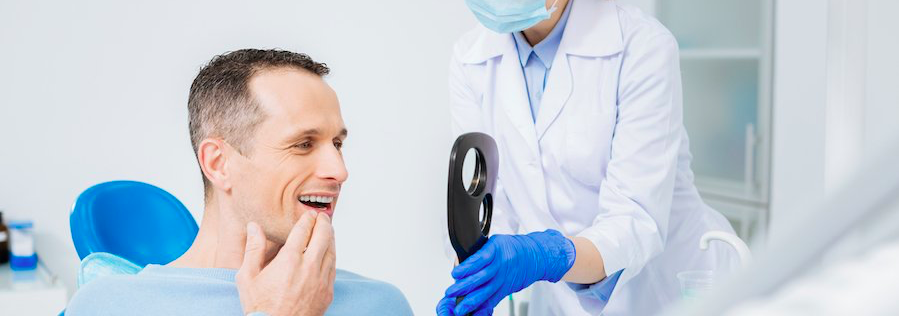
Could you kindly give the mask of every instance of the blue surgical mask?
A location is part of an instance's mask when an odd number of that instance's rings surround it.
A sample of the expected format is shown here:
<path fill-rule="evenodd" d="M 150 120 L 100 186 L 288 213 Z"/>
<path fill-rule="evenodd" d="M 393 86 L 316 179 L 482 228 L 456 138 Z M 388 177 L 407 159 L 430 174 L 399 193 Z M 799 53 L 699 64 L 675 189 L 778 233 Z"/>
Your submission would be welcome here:
<path fill-rule="evenodd" d="M 535 25 L 541 21 L 548 19 L 553 11 L 556 9 L 555 2 L 548 11 L 545 6 L 545 0 L 466 0 L 467 5 L 482 25 L 498 33 L 508 33 L 521 31 Z"/>

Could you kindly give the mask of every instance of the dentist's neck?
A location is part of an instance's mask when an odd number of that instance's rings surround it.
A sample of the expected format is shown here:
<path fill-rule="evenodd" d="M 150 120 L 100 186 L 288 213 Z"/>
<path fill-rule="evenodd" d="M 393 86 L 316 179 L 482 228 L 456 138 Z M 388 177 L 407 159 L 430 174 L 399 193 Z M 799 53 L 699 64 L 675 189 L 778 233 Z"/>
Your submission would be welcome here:
<path fill-rule="evenodd" d="M 567 5 L 569 0 L 558 0 L 556 3 L 556 10 L 551 15 L 549 19 L 544 20 L 533 26 L 522 31 L 525 38 L 531 46 L 535 46 L 549 35 L 559 21 Z M 549 10 L 555 0 L 547 1 L 547 9 Z"/>
<path fill-rule="evenodd" d="M 167 265 L 178 267 L 201 268 L 216 268 L 239 269 L 242 263 L 246 242 L 246 224 L 244 220 L 237 217 L 228 204 L 213 197 L 207 202 L 197 236 L 189 249 L 180 257 Z M 276 252 L 277 248 L 270 241 L 266 244 L 268 250 Z"/>

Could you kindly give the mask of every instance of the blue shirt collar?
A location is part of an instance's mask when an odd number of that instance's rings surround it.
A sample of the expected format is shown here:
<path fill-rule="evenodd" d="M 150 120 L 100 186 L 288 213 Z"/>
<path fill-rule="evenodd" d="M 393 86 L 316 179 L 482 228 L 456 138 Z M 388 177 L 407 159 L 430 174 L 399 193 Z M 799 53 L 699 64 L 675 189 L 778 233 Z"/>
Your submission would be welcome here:
<path fill-rule="evenodd" d="M 527 40 L 521 32 L 512 32 L 514 37 L 519 57 L 522 67 L 526 66 L 532 52 L 535 53 L 536 57 L 547 69 L 551 68 L 551 65 L 560 44 L 568 18 L 571 4 L 575 0 L 569 0 L 559 20 L 549 35 L 535 46 L 533 47 L 529 44 Z"/>

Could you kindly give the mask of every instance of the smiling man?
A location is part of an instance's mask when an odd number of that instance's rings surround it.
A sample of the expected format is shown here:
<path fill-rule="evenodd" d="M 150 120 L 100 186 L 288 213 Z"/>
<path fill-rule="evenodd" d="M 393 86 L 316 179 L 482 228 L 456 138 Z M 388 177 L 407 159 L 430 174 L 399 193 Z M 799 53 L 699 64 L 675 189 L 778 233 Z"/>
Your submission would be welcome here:
<path fill-rule="evenodd" d="M 78 291 L 67 308 L 67 315 L 350 315 L 412 315 L 409 306 L 401 291 L 388 284 L 335 269 L 336 253 L 331 222 L 343 183 L 348 177 L 340 150 L 348 133 L 341 116 L 337 95 L 322 78 L 330 69 L 305 55 L 279 50 L 245 49 L 218 56 L 202 69 L 192 84 L 188 103 L 190 137 L 203 177 L 206 207 L 198 234 L 189 251 L 166 266 L 149 265 L 136 275 L 109 276 L 92 281 Z"/>

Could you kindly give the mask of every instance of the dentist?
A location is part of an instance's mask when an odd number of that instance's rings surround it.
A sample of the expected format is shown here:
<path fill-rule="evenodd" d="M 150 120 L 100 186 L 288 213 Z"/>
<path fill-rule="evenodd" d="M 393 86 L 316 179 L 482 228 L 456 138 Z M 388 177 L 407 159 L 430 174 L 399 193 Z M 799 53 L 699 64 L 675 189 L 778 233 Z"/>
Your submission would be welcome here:
<path fill-rule="evenodd" d="M 709 230 L 733 231 L 726 219 L 703 202 L 694 185 L 688 139 L 683 123 L 682 95 L 677 43 L 671 33 L 652 17 L 636 9 L 605 0 L 465 0 L 482 26 L 464 35 L 455 45 L 450 66 L 450 96 L 453 134 L 481 131 L 497 139 L 500 161 L 491 237 L 481 250 L 453 269 L 454 282 L 436 308 L 439 315 L 489 314 L 504 297 L 528 287 L 532 287 L 530 315 L 652 315 L 680 297 L 676 273 L 686 270 L 729 270 L 739 265 L 734 251 L 721 245 L 702 252 L 698 247 L 700 235 Z"/>

